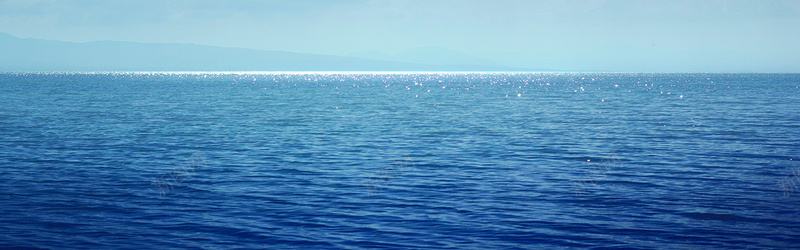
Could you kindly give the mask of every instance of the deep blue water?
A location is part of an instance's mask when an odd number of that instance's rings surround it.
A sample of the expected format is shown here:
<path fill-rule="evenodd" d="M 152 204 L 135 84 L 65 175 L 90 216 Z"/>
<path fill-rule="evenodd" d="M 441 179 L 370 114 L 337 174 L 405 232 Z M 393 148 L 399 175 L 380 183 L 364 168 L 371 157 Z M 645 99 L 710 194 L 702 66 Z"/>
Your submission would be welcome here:
<path fill-rule="evenodd" d="M 345 249 L 368 248 L 680 248 L 786 248 L 800 245 L 800 74 L 422 73 L 379 74 L 375 73 L 306 74 L 118 73 L 112 74 L 0 74 L 0 247 L 45 248 L 252 248 Z"/>

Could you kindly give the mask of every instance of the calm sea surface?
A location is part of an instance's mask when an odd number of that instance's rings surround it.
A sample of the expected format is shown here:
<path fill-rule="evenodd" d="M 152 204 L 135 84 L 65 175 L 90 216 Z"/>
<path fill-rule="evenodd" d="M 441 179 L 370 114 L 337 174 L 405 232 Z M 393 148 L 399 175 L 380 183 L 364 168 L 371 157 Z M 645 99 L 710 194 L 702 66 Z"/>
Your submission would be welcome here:
<path fill-rule="evenodd" d="M 800 74 L 428 73 L 115 73 L 111 74 L 0 74 L 0 248 L 209 248 L 350 249 L 367 248 L 618 248 L 787 248 L 800 246 Z"/>

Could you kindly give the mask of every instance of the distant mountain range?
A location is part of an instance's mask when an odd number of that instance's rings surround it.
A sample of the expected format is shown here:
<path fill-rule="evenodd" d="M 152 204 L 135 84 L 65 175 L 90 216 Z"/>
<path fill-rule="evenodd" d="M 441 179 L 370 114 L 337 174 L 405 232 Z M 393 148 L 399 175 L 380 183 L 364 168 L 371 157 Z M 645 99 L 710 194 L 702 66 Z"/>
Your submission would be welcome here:
<path fill-rule="evenodd" d="M 106 41 L 80 43 L 20 38 L 4 33 L 0 33 L 0 72 L 101 71 L 523 71 L 527 69 L 506 67 L 488 60 L 473 57 L 442 48 L 432 47 L 422 48 L 398 55 L 388 56 L 365 53 L 348 56 L 337 56 L 236 48 L 230 48 L 189 44 L 116 42 Z"/>

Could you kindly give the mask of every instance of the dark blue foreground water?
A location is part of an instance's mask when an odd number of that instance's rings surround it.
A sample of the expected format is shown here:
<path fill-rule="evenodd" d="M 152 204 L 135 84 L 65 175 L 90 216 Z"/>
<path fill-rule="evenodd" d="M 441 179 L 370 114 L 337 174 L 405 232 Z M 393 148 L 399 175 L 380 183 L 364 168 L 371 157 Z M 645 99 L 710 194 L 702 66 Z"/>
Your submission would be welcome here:
<path fill-rule="evenodd" d="M 49 248 L 314 248 L 583 248 L 587 247 L 662 248 L 800 247 L 800 74 L 572 74 L 542 73 L 312 74 L 119 74 L 0 74 L 0 247 Z"/>

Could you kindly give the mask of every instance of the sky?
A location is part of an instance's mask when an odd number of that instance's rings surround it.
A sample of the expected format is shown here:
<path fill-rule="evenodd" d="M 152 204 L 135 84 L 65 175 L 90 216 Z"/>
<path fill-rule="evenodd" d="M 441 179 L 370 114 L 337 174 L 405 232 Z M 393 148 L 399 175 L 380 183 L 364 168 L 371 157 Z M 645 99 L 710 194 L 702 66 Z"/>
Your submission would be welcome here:
<path fill-rule="evenodd" d="M 437 46 L 492 60 L 509 66 L 579 71 L 653 72 L 800 72 L 800 0 L 719 1 L 713 0 L 606 0 L 562 1 L 470 0 L 298 0 L 291 1 L 257 0 L 139 0 L 135 1 L 101 0 L 0 0 L 0 31 L 19 37 L 75 42 L 114 41 L 182 43 L 334 55 L 347 55 L 367 51 L 394 54 L 420 47 Z"/>

